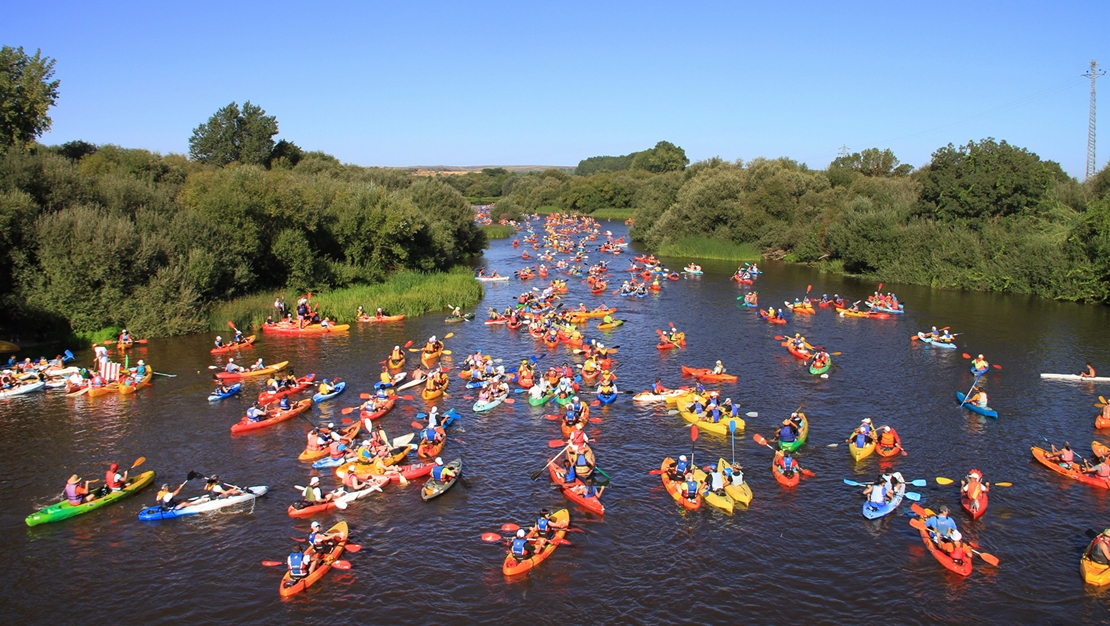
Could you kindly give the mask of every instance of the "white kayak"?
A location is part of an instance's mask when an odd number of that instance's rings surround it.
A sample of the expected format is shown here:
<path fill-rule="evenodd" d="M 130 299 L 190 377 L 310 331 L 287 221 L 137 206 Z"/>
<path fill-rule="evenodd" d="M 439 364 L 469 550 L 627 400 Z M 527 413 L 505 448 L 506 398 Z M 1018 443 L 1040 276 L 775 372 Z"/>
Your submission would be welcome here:
<path fill-rule="evenodd" d="M 494 282 L 507 281 L 511 278 L 507 276 L 500 276 L 496 277 L 476 277 L 477 281 L 488 282 Z"/>
<path fill-rule="evenodd" d="M 649 390 L 636 394 L 633 398 L 633 402 L 657 402 L 664 401 L 669 397 L 684 395 L 689 393 L 689 390 L 683 389 L 672 389 L 674 390 L 669 390 L 663 394 L 657 394 L 653 393 Z"/>
<path fill-rule="evenodd" d="M 335 493 L 343 493 L 332 499 L 336 502 L 342 502 L 346 504 L 358 499 L 362 498 L 374 492 L 382 492 L 381 487 L 390 480 L 388 475 L 383 474 L 381 475 L 369 475 L 366 480 L 370 484 L 365 488 L 357 491 L 349 492 L 341 487 Z M 341 468 L 336 471 L 336 474 L 341 480 L 346 477 L 347 470 Z M 337 507 L 342 509 L 347 507 Z"/>
<path fill-rule="evenodd" d="M 42 381 L 38 381 L 33 383 L 24 384 L 13 388 L 0 390 L 0 398 L 6 398 L 24 394 L 39 390 L 45 388 L 45 383 Z"/>
<path fill-rule="evenodd" d="M 266 494 L 269 489 L 265 486 L 252 486 L 244 489 L 243 494 L 222 498 L 211 498 L 207 495 L 191 499 L 172 509 L 164 510 L 159 506 L 148 507 L 139 512 L 139 519 L 143 521 L 155 521 L 193 515 L 217 510 L 252 501 L 258 497 Z"/>
<path fill-rule="evenodd" d="M 1106 383 L 1110 383 L 1110 377 L 1082 377 L 1078 375 L 1070 374 L 1041 373 L 1040 376 L 1043 379 L 1077 382 Z"/>
<path fill-rule="evenodd" d="M 416 386 L 426 381 L 426 376 L 421 376 L 401 385 L 395 389 L 398 391 L 402 391 Z"/>

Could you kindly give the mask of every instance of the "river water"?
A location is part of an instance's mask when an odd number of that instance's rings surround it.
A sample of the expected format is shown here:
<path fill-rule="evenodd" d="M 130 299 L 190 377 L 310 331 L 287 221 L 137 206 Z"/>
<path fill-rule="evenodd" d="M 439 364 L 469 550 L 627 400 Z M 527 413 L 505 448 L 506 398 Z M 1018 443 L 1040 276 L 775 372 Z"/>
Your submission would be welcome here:
<path fill-rule="evenodd" d="M 1041 381 L 1038 372 L 1075 372 L 1088 360 L 1110 372 L 1108 309 L 1019 296 L 946 291 L 887 283 L 907 305 L 907 314 L 891 320 L 842 319 L 825 309 L 781 327 L 767 325 L 734 299 L 743 291 L 727 279 L 735 264 L 702 262 L 706 275 L 667 283 L 660 295 L 642 299 L 593 296 L 574 278 L 567 303 L 616 302 L 627 325 L 600 336 L 620 347 L 616 360 L 622 389 L 644 389 L 660 376 L 669 387 L 681 384 L 680 364 L 708 367 L 719 357 L 741 380 L 718 388 L 758 415 L 735 440 L 735 455 L 745 466 L 755 500 L 729 517 L 712 508 L 682 512 L 650 472 L 665 457 L 691 453 L 690 430 L 661 406 L 633 405 L 629 395 L 594 413 L 604 420 L 591 429 L 599 462 L 612 477 L 603 520 L 568 503 L 546 478 L 528 480 L 552 453 L 546 442 L 559 436 L 557 424 L 522 400 L 476 417 L 456 377 L 444 407 L 456 406 L 464 417 L 443 457 L 462 456 L 468 483 L 429 503 L 421 502 L 418 485 L 391 487 L 320 521 L 347 520 L 364 551 L 347 556 L 353 566 L 288 601 L 278 599 L 281 569 L 259 566 L 263 559 L 282 560 L 309 523 L 288 518 L 285 511 L 313 470 L 296 460 L 308 425 L 301 419 L 233 438 L 227 430 L 244 412 L 260 383 L 248 381 L 246 397 L 209 404 L 211 354 L 209 335 L 157 340 L 135 353 L 168 374 L 132 397 L 68 398 L 58 391 L 0 402 L 0 435 L 9 449 L 0 462 L 0 549 L 8 562 L 0 608 L 14 623 L 254 623 L 393 622 L 435 624 L 497 620 L 505 623 L 848 622 L 885 618 L 892 623 L 1107 623 L 1107 591 L 1084 586 L 1077 569 L 1086 529 L 1110 526 L 1110 494 L 1059 477 L 1031 461 L 1030 445 L 1068 441 L 1084 452 L 1095 437 L 1093 402 L 1110 387 Z M 312 338 L 261 337 L 249 357 L 290 361 L 297 372 L 348 379 L 351 389 L 337 400 L 312 408 L 311 421 L 336 421 L 377 378 L 381 361 L 393 345 L 455 331 L 446 343 L 458 359 L 478 348 L 508 362 L 546 353 L 545 363 L 580 362 L 563 347 L 549 352 L 524 333 L 478 323 L 444 325 L 441 312 L 391 325 L 362 324 L 347 334 Z M 99 478 L 110 461 L 126 466 L 140 454 L 162 482 L 179 483 L 191 469 L 241 485 L 269 484 L 272 492 L 250 510 L 142 524 L 135 515 L 154 500 L 154 490 L 72 520 L 27 529 L 22 518 L 56 499 L 71 472 Z M 925 551 L 905 507 L 896 514 L 871 523 L 860 515 L 862 496 L 841 479 L 871 480 L 880 469 L 875 456 L 854 464 L 842 442 L 863 416 L 897 427 L 909 455 L 891 463 L 909 479 L 928 478 L 923 505 L 949 504 L 962 531 L 1003 562 L 995 569 L 977 560 L 975 572 L 965 580 L 946 571 Z M 500 571 L 505 548 L 481 542 L 480 534 L 565 505 L 584 530 L 529 575 L 507 580 Z M 766 436 L 803 401 L 811 423 L 810 440 L 796 458 L 819 475 L 785 491 L 770 475 L 771 452 L 750 439 L 756 431 Z M 767 262 L 756 286 L 764 306 L 811 291 L 862 298 L 877 285 L 795 266 Z M 959 509 L 958 488 L 936 486 L 934 476 L 958 479 L 972 466 L 1013 488 L 995 488 L 986 516 L 972 523 Z M 973 383 L 963 352 L 982 353 L 1001 366 L 984 377 L 998 421 L 960 410 L 953 396 Z M 841 352 L 828 379 L 814 378 L 772 338 L 785 331 L 802 332 L 814 343 Z M 933 325 L 953 327 L 961 350 L 941 351 L 909 341 L 910 334 Z M 693 449 L 698 465 L 734 454 L 730 439 L 703 432 Z M 495 241 L 482 263 L 508 274 L 524 265 L 508 240 Z M 491 285 L 476 313 L 507 305 L 523 288 L 517 281 Z M 688 348 L 659 354 L 655 331 L 671 322 L 687 333 Z M 381 420 L 392 436 L 410 431 L 418 396 Z M 610 263 L 618 272 L 628 265 L 624 254 Z"/>

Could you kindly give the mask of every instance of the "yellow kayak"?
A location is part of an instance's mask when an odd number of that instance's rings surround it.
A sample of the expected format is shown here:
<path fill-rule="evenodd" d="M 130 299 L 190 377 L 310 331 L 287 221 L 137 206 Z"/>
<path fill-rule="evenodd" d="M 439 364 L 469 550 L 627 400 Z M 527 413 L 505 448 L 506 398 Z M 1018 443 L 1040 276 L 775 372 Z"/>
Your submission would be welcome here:
<path fill-rule="evenodd" d="M 853 459 L 857 462 L 869 456 L 874 452 L 876 444 L 873 439 L 869 439 L 866 445 L 861 448 L 855 445 L 854 435 L 848 445 L 849 452 Z"/>
<path fill-rule="evenodd" d="M 746 506 L 752 501 L 753 494 L 748 483 L 746 481 L 739 485 L 726 485 L 725 490 L 726 494 L 738 503 Z M 729 465 L 725 459 L 721 458 L 718 463 L 718 471 Z"/>
<path fill-rule="evenodd" d="M 710 421 L 706 421 L 702 416 L 691 412 L 680 409 L 680 414 L 684 420 L 697 425 L 699 429 L 717 434 L 724 435 L 729 434 L 729 422 L 732 421 L 736 422 L 736 430 L 743 431 L 745 427 L 745 422 L 742 418 L 722 417 L 720 421 L 715 423 Z"/>
<path fill-rule="evenodd" d="M 703 498 L 706 503 L 727 513 L 732 514 L 734 510 L 734 502 L 732 498 L 726 494 L 722 496 L 712 491 L 704 491 Z M 696 469 L 694 473 L 695 480 L 702 484 L 707 484 L 708 476 L 702 469 Z"/>
<path fill-rule="evenodd" d="M 1085 583 L 1094 586 L 1104 586 L 1110 583 L 1110 565 L 1101 565 L 1088 558 L 1092 551 L 1096 548 L 1096 543 L 1099 538 L 1096 537 L 1084 552 L 1080 561 L 1080 571 Z"/>
<path fill-rule="evenodd" d="M 246 370 L 239 372 L 219 372 L 215 375 L 222 380 L 245 378 L 262 376 L 283 370 L 288 365 L 289 361 L 285 361 L 256 370 Z"/>

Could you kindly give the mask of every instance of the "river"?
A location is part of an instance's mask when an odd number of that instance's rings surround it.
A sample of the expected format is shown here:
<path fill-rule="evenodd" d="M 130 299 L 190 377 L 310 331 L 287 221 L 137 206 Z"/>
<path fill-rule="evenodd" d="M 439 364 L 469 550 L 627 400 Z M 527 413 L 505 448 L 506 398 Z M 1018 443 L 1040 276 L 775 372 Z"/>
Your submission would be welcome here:
<path fill-rule="evenodd" d="M 1110 442 L 1110 434 L 1093 433 L 1094 404 L 1110 387 L 1042 381 L 1038 372 L 1075 372 L 1088 360 L 1110 373 L 1106 340 L 1110 309 L 1013 295 L 960 292 L 886 283 L 906 303 L 907 314 L 891 320 L 843 319 L 824 309 L 782 327 L 767 325 L 735 300 L 743 291 L 727 279 L 735 264 L 703 262 L 705 275 L 666 283 L 660 295 L 642 299 L 593 296 L 574 278 L 567 303 L 615 302 L 627 325 L 599 336 L 618 346 L 620 388 L 640 391 L 660 376 L 669 387 L 682 383 L 679 364 L 708 367 L 719 357 L 740 380 L 718 388 L 757 416 L 735 440 L 735 455 L 744 464 L 755 498 L 730 517 L 712 508 L 682 512 L 650 472 L 665 457 L 691 453 L 690 430 L 661 406 L 633 404 L 629 395 L 593 413 L 604 420 L 591 429 L 599 463 L 612 477 L 603 520 L 568 503 L 546 478 L 528 480 L 552 454 L 546 442 L 559 436 L 558 426 L 522 400 L 477 417 L 454 375 L 448 401 L 464 415 L 443 457 L 462 456 L 469 484 L 423 504 L 418 485 L 391 487 L 321 521 L 347 520 L 363 551 L 348 556 L 353 569 L 333 572 L 307 592 L 283 602 L 276 593 L 282 569 L 261 567 L 262 559 L 282 560 L 309 523 L 288 518 L 285 511 L 313 470 L 296 460 L 308 425 L 301 419 L 233 438 L 227 428 L 243 414 L 260 383 L 248 382 L 245 396 L 211 404 L 204 399 L 210 389 L 210 335 L 152 341 L 133 355 L 170 374 L 131 397 L 67 398 L 60 390 L 0 402 L 0 433 L 9 450 L 0 462 L 0 549 L 9 563 L 0 608 L 16 623 L 284 623 L 298 622 L 505 623 L 857 623 L 878 618 L 894 623 L 1107 623 L 1107 590 L 1085 587 L 1077 569 L 1087 527 L 1102 530 L 1110 521 L 1110 494 L 1059 477 L 1032 461 L 1029 446 L 1069 441 L 1086 453 L 1092 438 Z M 341 421 L 340 409 L 357 404 L 357 392 L 369 391 L 391 346 L 455 331 L 446 344 L 458 360 L 476 348 L 509 362 L 546 353 L 545 363 L 580 362 L 563 347 L 549 352 L 523 332 L 477 323 L 445 325 L 439 312 L 391 325 L 364 324 L 345 334 L 311 338 L 261 337 L 248 357 L 290 361 L 297 372 L 345 378 L 352 386 L 342 397 L 311 409 L 311 421 Z M 141 455 L 161 482 L 180 483 L 191 469 L 241 485 L 270 485 L 271 493 L 249 510 L 144 524 L 135 515 L 154 500 L 154 490 L 67 522 L 26 528 L 23 517 L 56 499 L 71 472 L 98 478 L 112 460 L 125 467 Z M 872 480 L 880 468 L 876 456 L 854 464 L 842 442 L 864 416 L 897 427 L 909 455 L 892 461 L 907 479 L 928 478 L 923 505 L 949 504 L 962 531 L 1002 561 L 997 569 L 977 560 L 974 573 L 965 580 L 946 571 L 924 549 L 905 506 L 893 515 L 871 523 L 860 515 L 862 496 L 841 479 Z M 508 580 L 500 572 L 505 548 L 481 542 L 480 534 L 567 505 L 584 531 L 528 575 Z M 756 285 L 763 306 L 806 293 L 865 297 L 876 284 L 769 261 Z M 770 476 L 771 452 L 752 441 L 752 433 L 767 435 L 804 400 L 812 431 L 797 459 L 818 475 L 789 491 Z M 994 488 L 987 515 L 974 523 L 959 510 L 958 486 L 937 487 L 936 475 L 959 479 L 972 466 L 1013 488 Z M 953 395 L 973 382 L 963 352 L 982 353 L 1003 368 L 983 376 L 998 421 L 958 409 Z M 813 377 L 772 338 L 788 330 L 841 354 L 828 380 Z M 961 350 L 943 351 L 909 341 L 910 334 L 933 325 L 952 327 Z M 693 448 L 698 465 L 733 455 L 730 439 L 703 432 Z M 507 274 L 524 265 L 508 240 L 494 241 L 482 262 Z M 481 320 L 488 305 L 504 308 L 523 288 L 517 280 L 490 286 L 476 313 Z M 687 333 L 688 348 L 660 354 L 655 333 L 670 321 Z M 410 431 L 418 396 L 381 420 L 392 436 Z M 629 262 L 607 255 L 618 274 Z"/>

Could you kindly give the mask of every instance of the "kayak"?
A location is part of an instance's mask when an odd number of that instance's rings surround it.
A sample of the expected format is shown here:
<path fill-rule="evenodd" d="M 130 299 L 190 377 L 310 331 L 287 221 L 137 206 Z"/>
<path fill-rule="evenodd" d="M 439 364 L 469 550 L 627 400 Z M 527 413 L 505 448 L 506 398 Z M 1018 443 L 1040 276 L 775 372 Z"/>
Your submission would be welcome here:
<path fill-rule="evenodd" d="M 381 408 L 376 411 L 370 412 L 363 410 L 360 411 L 360 418 L 364 424 L 372 423 L 373 421 L 381 418 L 393 408 L 397 399 L 397 395 L 390 395 L 385 401 Z M 366 427 L 369 431 L 369 426 Z"/>
<path fill-rule="evenodd" d="M 334 398 L 345 390 L 346 385 L 346 381 L 340 381 L 335 384 L 332 392 L 326 394 L 322 393 L 317 393 L 313 395 L 312 400 L 317 403 L 323 402 Z"/>
<path fill-rule="evenodd" d="M 753 495 L 748 483 L 745 481 L 738 485 L 734 484 L 729 484 L 725 486 L 725 493 L 736 502 L 746 506 L 751 502 Z M 729 465 L 725 459 L 720 458 L 718 462 L 718 472 Z"/>
<path fill-rule="evenodd" d="M 670 478 L 669 471 L 676 463 L 671 457 L 667 457 L 662 462 L 660 475 L 664 486 L 666 490 L 671 496 L 677 502 L 686 510 L 696 510 L 700 508 L 703 498 L 701 494 L 700 486 L 695 500 L 691 500 L 686 497 L 685 490 L 677 483 Z"/>
<path fill-rule="evenodd" d="M 287 512 L 288 516 L 294 518 L 301 518 L 310 517 L 337 509 L 337 502 L 349 503 L 375 492 L 382 492 L 381 487 L 388 482 L 388 478 L 382 475 L 375 475 L 362 479 L 370 485 L 358 491 L 349 492 L 341 487 L 334 492 L 340 494 L 329 501 L 313 505 L 306 505 L 302 502 L 298 502 L 288 507 Z"/>
<path fill-rule="evenodd" d="M 906 483 L 899 483 L 898 487 L 895 491 L 894 497 L 883 504 L 878 505 L 868 500 L 864 502 L 862 509 L 862 513 L 865 518 L 873 520 L 887 515 L 895 511 L 903 500 L 906 489 Z"/>
<path fill-rule="evenodd" d="M 888 458 L 897 456 L 901 453 L 902 449 L 900 442 L 898 442 L 892 447 L 885 447 L 881 445 L 876 445 L 875 452 L 881 457 Z"/>
<path fill-rule="evenodd" d="M 801 420 L 799 427 L 799 432 L 795 440 L 791 442 L 778 442 L 780 449 L 785 451 L 794 452 L 801 448 L 807 441 L 809 428 L 808 419 L 803 413 L 798 413 Z"/>
<path fill-rule="evenodd" d="M 255 334 L 247 337 L 244 340 L 238 343 L 233 343 L 225 345 L 221 347 L 215 347 L 210 350 L 210 354 L 218 354 L 251 347 L 256 338 Z"/>
<path fill-rule="evenodd" d="M 418 446 L 417 453 L 420 458 L 433 462 L 435 458 L 439 456 L 445 446 L 447 440 L 445 432 L 442 427 L 438 427 L 434 430 L 439 437 L 438 443 L 426 441 L 421 441 Z"/>
<path fill-rule="evenodd" d="M 585 488 L 585 484 L 580 480 L 576 478 L 574 482 L 568 484 L 565 481 L 565 472 L 562 467 L 554 463 L 549 465 L 549 471 L 552 481 L 561 487 L 564 495 L 568 499 L 589 511 L 602 516 L 605 512 L 604 506 L 597 497 L 589 497 L 574 490 L 580 487 Z"/>
<path fill-rule="evenodd" d="M 297 379 L 297 383 L 294 387 L 284 388 L 278 391 L 265 391 L 259 394 L 258 399 L 259 403 L 264 406 L 280 400 L 283 397 L 287 397 L 305 390 L 315 381 L 315 374 L 311 374 Z"/>
<path fill-rule="evenodd" d="M 962 576 L 969 576 L 972 572 L 972 558 L 969 550 L 965 550 L 967 555 L 963 562 L 958 564 L 934 543 L 928 531 L 920 528 L 919 532 L 924 543 L 929 552 L 945 567 L 951 571 Z"/>
<path fill-rule="evenodd" d="M 278 423 L 286 421 L 309 409 L 312 404 L 312 400 L 308 399 L 303 399 L 289 409 L 285 411 L 280 410 L 268 412 L 267 418 L 257 421 L 252 422 L 245 417 L 230 427 L 231 433 L 237 433 L 260 429 L 271 426 Z"/>
<path fill-rule="evenodd" d="M 45 382 L 41 381 L 22 385 L 9 389 L 0 391 L 0 398 L 4 398 L 11 397 L 28 393 L 42 389 L 45 387 Z M 91 389 L 88 395 L 93 395 Z"/>
<path fill-rule="evenodd" d="M 472 410 L 477 413 L 487 412 L 498 406 L 504 402 L 506 396 L 498 396 L 487 402 L 476 401 L 472 407 Z"/>
<path fill-rule="evenodd" d="M 785 341 L 781 344 L 787 348 L 788 352 L 795 357 L 801 360 L 809 360 L 813 354 L 810 351 L 806 350 L 798 350 L 791 341 Z"/>
<path fill-rule="evenodd" d="M 736 382 L 739 377 L 729 374 L 714 374 L 711 369 L 705 368 L 695 368 L 681 365 L 682 374 L 699 378 L 705 381 L 716 382 Z"/>
<path fill-rule="evenodd" d="M 611 329 L 616 328 L 624 324 L 624 320 L 615 320 L 610 323 L 600 323 L 596 326 L 598 330 L 607 330 Z"/>
<path fill-rule="evenodd" d="M 868 437 L 866 443 L 862 448 L 857 446 L 855 440 L 855 431 L 854 431 L 848 446 L 848 450 L 854 461 L 857 462 L 869 456 L 875 451 L 876 443 L 872 437 Z"/>
<path fill-rule="evenodd" d="M 551 400 L 555 395 L 554 389 L 551 389 L 545 394 L 537 398 L 528 393 L 528 403 L 532 406 L 542 406 Z"/>
<path fill-rule="evenodd" d="M 338 432 L 340 437 L 340 441 L 347 443 L 352 442 L 361 430 L 362 424 L 363 423 L 359 422 L 340 429 Z M 323 457 L 328 454 L 328 446 L 319 449 L 313 450 L 307 448 L 300 453 L 298 457 L 298 461 L 306 462 L 309 461 L 314 461 Z"/>
<path fill-rule="evenodd" d="M 155 471 L 148 471 L 134 477 L 131 483 L 118 492 L 112 492 L 95 500 L 77 505 L 72 505 L 66 500 L 56 503 L 28 516 L 25 521 L 28 526 L 35 526 L 40 524 L 56 522 L 87 513 L 105 506 L 138 492 L 153 482 L 155 475 Z"/>
<path fill-rule="evenodd" d="M 572 321 L 577 319 L 582 320 L 597 318 L 602 318 L 606 315 L 611 315 L 617 311 L 617 307 L 613 307 L 605 309 L 596 309 L 592 311 L 574 311 L 570 313 Z"/>
<path fill-rule="evenodd" d="M 795 487 L 800 483 L 801 473 L 798 471 L 793 471 L 790 476 L 785 475 L 777 464 L 773 462 L 772 467 L 773 474 L 777 482 L 781 485 L 787 487 Z"/>
<path fill-rule="evenodd" d="M 925 343 L 939 348 L 950 349 L 955 349 L 958 347 L 952 342 L 938 341 L 928 336 L 923 332 L 918 331 L 917 335 L 920 340 Z"/>
<path fill-rule="evenodd" d="M 601 405 L 605 405 L 613 403 L 617 398 L 618 393 L 614 391 L 608 394 L 600 392 L 597 393 L 597 397 Z"/>
<path fill-rule="evenodd" d="M 358 318 L 358 322 L 375 323 L 379 323 L 399 321 L 405 319 L 406 315 L 402 314 L 401 315 L 387 316 L 371 316 L 365 315 Z"/>
<path fill-rule="evenodd" d="M 720 422 L 713 422 L 705 419 L 706 414 L 698 414 L 680 408 L 679 413 L 682 418 L 689 423 L 696 424 L 700 430 L 722 435 L 729 434 L 729 421 L 736 422 L 736 430 L 743 431 L 746 424 L 742 418 L 736 417 L 730 417 L 722 415 Z"/>
<path fill-rule="evenodd" d="M 216 377 L 222 380 L 236 380 L 240 378 L 244 378 L 261 376 L 283 370 L 288 365 L 289 361 L 282 361 L 282 362 L 256 370 L 246 370 L 239 372 L 229 372 L 225 371 L 216 373 Z"/>
<path fill-rule="evenodd" d="M 1104 586 L 1110 583 L 1110 565 L 1102 565 L 1089 558 L 1097 548 L 1097 544 L 1098 536 L 1088 545 L 1081 556 L 1080 563 L 1080 571 L 1085 583 L 1094 586 Z"/>
<path fill-rule="evenodd" d="M 302 578 L 294 579 L 287 570 L 280 584 L 279 592 L 282 597 L 292 596 L 306 589 L 319 580 L 331 569 L 332 564 L 342 556 L 348 535 L 348 525 L 346 521 L 341 521 L 326 531 L 329 534 L 337 534 L 338 538 L 333 548 L 326 554 L 321 562 L 311 574 Z"/>
<path fill-rule="evenodd" d="M 345 331 L 349 329 L 349 324 L 334 325 L 334 324 L 324 327 L 318 324 L 307 325 L 301 329 L 296 323 L 281 323 L 274 324 L 264 324 L 262 327 L 263 331 L 281 334 L 290 334 L 294 335 L 305 334 L 320 334 Z"/>
<path fill-rule="evenodd" d="M 430 353 L 421 351 L 420 356 L 420 360 L 424 367 L 429 368 L 442 356 L 443 348 L 441 348 L 436 351 Z"/>
<path fill-rule="evenodd" d="M 973 366 L 971 366 L 970 371 L 977 376 L 981 376 L 987 372 L 990 366 L 978 369 Z"/>
<path fill-rule="evenodd" d="M 458 323 L 466 321 L 471 321 L 475 315 L 472 313 L 467 313 L 460 317 L 453 316 L 445 318 L 444 323 Z"/>
<path fill-rule="evenodd" d="M 490 277 L 482 276 L 477 276 L 476 280 L 484 282 L 491 282 L 508 281 L 511 277 L 505 276 Z"/>
<path fill-rule="evenodd" d="M 208 396 L 208 401 L 218 401 L 236 395 L 241 391 L 242 383 L 236 383 L 228 388 L 227 392 L 214 392 Z"/>
<path fill-rule="evenodd" d="M 421 395 L 422 399 L 426 401 L 430 401 L 440 397 L 444 394 L 444 389 L 440 388 L 432 390 L 426 388 L 421 391 Z"/>
<path fill-rule="evenodd" d="M 790 308 L 793 313 L 800 314 L 814 314 L 815 311 L 812 305 L 800 304 L 794 304 L 787 302 L 783 303 L 789 308 Z"/>
<path fill-rule="evenodd" d="M 988 495 L 987 491 L 981 488 L 980 484 L 969 485 L 968 491 L 961 491 L 961 506 L 973 519 L 977 519 L 985 514 L 989 501 Z M 972 510 L 971 504 L 978 499 L 978 510 Z M 975 497 L 973 498 L 971 493 L 971 489 L 975 489 Z"/>
<path fill-rule="evenodd" d="M 769 318 L 763 310 L 759 310 L 758 313 L 761 319 L 770 323 L 775 324 L 786 324 L 787 320 L 784 318 L 779 318 L 777 317 L 773 318 Z"/>
<path fill-rule="evenodd" d="M 831 356 L 825 360 L 825 364 L 821 367 L 815 367 L 813 361 L 809 365 L 808 370 L 811 375 L 820 375 L 826 373 L 831 367 Z"/>
<path fill-rule="evenodd" d="M 244 489 L 242 494 L 223 498 L 211 498 L 207 494 L 189 500 L 172 509 L 166 510 L 159 506 L 153 506 L 142 509 L 138 515 L 139 521 L 156 521 L 188 516 L 220 509 L 252 501 L 258 497 L 266 494 L 269 489 L 265 486 L 252 486 Z"/>
<path fill-rule="evenodd" d="M 704 502 L 727 513 L 732 514 L 734 511 L 734 500 L 726 493 L 722 495 L 709 490 L 707 486 L 702 488 L 702 495 Z M 694 472 L 694 479 L 703 485 L 708 485 L 708 476 L 701 468 L 696 468 Z"/>
<path fill-rule="evenodd" d="M 428 480 L 421 489 L 421 496 L 423 501 L 427 501 L 437 497 L 443 494 L 457 483 L 461 474 L 462 461 L 460 457 L 445 464 L 445 467 L 455 470 L 455 477 L 445 482 L 437 481 L 433 479 Z"/>
<path fill-rule="evenodd" d="M 633 396 L 633 402 L 656 402 L 665 401 L 671 397 L 685 395 L 689 393 L 687 389 L 675 389 L 668 390 L 662 394 L 655 394 L 650 390 L 646 390 Z"/>
<path fill-rule="evenodd" d="M 965 394 L 956 391 L 956 397 L 958 402 L 962 403 L 963 408 L 967 409 L 984 416 L 998 419 L 998 413 L 988 407 L 985 408 L 969 402 L 964 404 Z"/>
<path fill-rule="evenodd" d="M 1051 452 L 1035 446 L 1031 446 L 1031 452 L 1034 458 L 1042 464 L 1057 473 L 1085 484 L 1104 489 L 1110 489 L 1110 480 L 1102 479 L 1079 471 L 1077 464 L 1072 468 L 1065 468 L 1056 461 L 1045 458 Z"/>
<path fill-rule="evenodd" d="M 1078 375 L 1066 374 L 1040 373 L 1041 379 L 1057 380 L 1073 382 L 1106 383 L 1110 383 L 1110 377 L 1082 377 Z"/>
<path fill-rule="evenodd" d="M 391 357 L 387 357 L 387 364 L 390 369 L 400 369 L 404 366 L 406 358 L 404 354 L 402 354 L 399 360 L 395 360 Z"/>
<path fill-rule="evenodd" d="M 558 545 L 557 541 L 550 541 L 530 557 L 518 560 L 510 552 L 505 558 L 502 569 L 504 575 L 509 576 L 523 574 L 540 564 L 554 552 Z M 565 509 L 561 509 L 551 514 L 550 521 L 555 528 L 568 526 L 570 520 L 569 511 Z M 567 531 L 563 529 L 557 529 L 552 539 L 558 540 L 563 538 Z M 535 537 L 538 532 L 534 529 L 528 532 L 528 537 Z"/>

